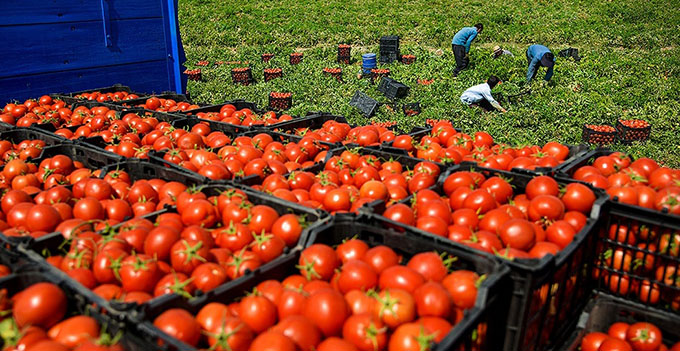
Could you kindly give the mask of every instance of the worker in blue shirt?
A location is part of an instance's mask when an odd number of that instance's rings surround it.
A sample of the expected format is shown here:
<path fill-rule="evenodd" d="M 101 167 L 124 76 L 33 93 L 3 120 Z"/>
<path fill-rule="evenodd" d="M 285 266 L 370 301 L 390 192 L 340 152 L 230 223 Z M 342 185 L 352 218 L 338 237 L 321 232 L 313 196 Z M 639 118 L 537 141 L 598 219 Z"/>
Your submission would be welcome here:
<path fill-rule="evenodd" d="M 528 83 L 534 78 L 540 66 L 547 67 L 547 71 L 544 79 L 547 83 L 553 77 L 553 69 L 555 61 L 555 55 L 545 46 L 536 44 L 529 47 L 526 53 L 528 64 L 528 69 L 526 78 Z"/>
<path fill-rule="evenodd" d="M 483 31 L 483 24 L 479 23 L 471 27 L 465 27 L 456 33 L 452 41 L 452 48 L 456 62 L 456 67 L 453 74 L 455 78 L 460 71 L 464 70 L 469 65 L 469 57 L 468 55 L 472 41 Z"/>

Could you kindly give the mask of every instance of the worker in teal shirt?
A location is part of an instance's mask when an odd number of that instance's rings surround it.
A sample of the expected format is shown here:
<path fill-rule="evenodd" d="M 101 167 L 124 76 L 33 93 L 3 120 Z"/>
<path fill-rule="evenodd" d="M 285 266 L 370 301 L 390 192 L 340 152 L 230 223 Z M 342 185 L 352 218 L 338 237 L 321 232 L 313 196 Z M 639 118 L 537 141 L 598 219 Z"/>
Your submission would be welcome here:
<path fill-rule="evenodd" d="M 555 61 L 554 54 L 545 46 L 536 44 L 529 47 L 526 53 L 528 64 L 528 69 L 526 78 L 528 83 L 534 78 L 538 70 L 541 66 L 549 68 L 548 69 L 544 78 L 545 82 L 550 81 L 553 75 L 553 69 Z"/>
<path fill-rule="evenodd" d="M 456 62 L 456 67 L 453 74 L 455 78 L 460 71 L 464 70 L 469 65 L 469 57 L 468 55 L 472 41 L 483 31 L 483 24 L 479 23 L 471 27 L 465 27 L 456 33 L 452 41 L 452 48 Z"/>

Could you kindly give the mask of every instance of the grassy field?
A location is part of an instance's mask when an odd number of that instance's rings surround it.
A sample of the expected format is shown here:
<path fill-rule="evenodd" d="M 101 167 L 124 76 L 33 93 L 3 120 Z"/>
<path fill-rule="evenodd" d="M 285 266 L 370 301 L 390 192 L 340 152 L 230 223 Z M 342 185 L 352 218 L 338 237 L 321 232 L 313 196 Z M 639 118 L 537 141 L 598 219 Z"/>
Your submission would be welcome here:
<path fill-rule="evenodd" d="M 583 123 L 615 123 L 618 118 L 642 118 L 653 125 L 651 140 L 643 144 L 611 146 L 638 156 L 652 157 L 672 166 L 680 166 L 680 54 L 680 2 L 652 0 L 591 1 L 543 0 L 532 2 L 509 0 L 501 2 L 474 1 L 392 1 L 286 0 L 275 2 L 257 0 L 246 2 L 207 0 L 181 0 L 179 12 L 182 36 L 189 68 L 200 60 L 248 61 L 259 83 L 245 87 L 232 84 L 229 70 L 237 65 L 204 68 L 204 82 L 189 82 L 188 91 L 196 101 L 211 103 L 240 98 L 266 105 L 269 91 L 292 91 L 294 101 L 292 114 L 303 114 L 308 111 L 326 111 L 347 116 L 351 122 L 360 124 L 369 122 L 347 103 L 355 91 L 360 90 L 382 102 L 386 101 L 374 84 L 356 78 L 362 53 L 376 52 L 381 35 L 395 34 L 401 37 L 401 52 L 417 55 L 417 62 L 411 65 L 388 64 L 392 77 L 410 86 L 412 92 L 403 102 L 419 101 L 424 111 L 416 117 L 405 117 L 381 107 L 374 119 L 380 121 L 395 120 L 405 131 L 416 125 L 423 125 L 427 118 L 448 119 L 468 133 L 483 129 L 492 134 L 497 141 L 515 144 L 540 143 L 553 140 L 569 143 L 580 143 Z M 558 58 L 552 83 L 542 88 L 539 78 L 530 84 L 533 93 L 510 105 L 506 114 L 480 112 L 462 105 L 458 97 L 469 86 L 483 82 L 492 73 L 506 81 L 495 90 L 507 95 L 527 89 L 525 49 L 532 43 L 542 43 L 557 52 L 570 46 L 580 48 L 581 62 Z M 482 22 L 486 28 L 471 47 L 471 69 L 453 78 L 454 63 L 450 42 L 457 29 Z M 348 66 L 336 64 L 337 43 L 352 44 L 353 64 Z M 264 83 L 262 70 L 267 67 L 283 67 L 284 78 Z M 343 67 L 344 84 L 322 75 L 323 67 Z M 496 44 L 513 51 L 515 58 L 491 59 L 491 49 Z M 288 65 L 288 54 L 295 51 L 305 52 L 303 63 L 295 66 Z M 261 63 L 260 53 L 276 53 L 275 59 L 266 64 Z M 417 79 L 433 79 L 431 86 L 418 85 Z"/>

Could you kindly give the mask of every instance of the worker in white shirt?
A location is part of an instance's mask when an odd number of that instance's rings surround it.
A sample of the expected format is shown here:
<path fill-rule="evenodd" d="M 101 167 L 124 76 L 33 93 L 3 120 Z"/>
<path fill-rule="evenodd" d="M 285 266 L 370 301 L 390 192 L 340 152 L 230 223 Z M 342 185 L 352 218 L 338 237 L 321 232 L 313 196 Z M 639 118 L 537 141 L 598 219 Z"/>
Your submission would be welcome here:
<path fill-rule="evenodd" d="M 460 99 L 462 102 L 470 107 L 477 107 L 481 108 L 485 111 L 491 111 L 495 109 L 504 113 L 508 111 L 500 105 L 492 96 L 491 91 L 496 85 L 502 83 L 498 77 L 491 75 L 486 82 L 469 88 L 461 95 Z"/>

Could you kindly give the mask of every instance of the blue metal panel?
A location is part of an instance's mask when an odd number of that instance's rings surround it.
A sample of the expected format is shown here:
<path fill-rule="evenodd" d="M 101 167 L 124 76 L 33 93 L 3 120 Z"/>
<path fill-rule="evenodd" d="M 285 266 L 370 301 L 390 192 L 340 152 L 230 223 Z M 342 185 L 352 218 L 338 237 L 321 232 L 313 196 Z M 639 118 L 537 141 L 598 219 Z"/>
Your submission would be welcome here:
<path fill-rule="evenodd" d="M 100 1 L 88 0 L 1 0 L 0 5 L 0 26 L 5 26 L 46 23 L 66 23 L 84 21 L 102 21 Z M 110 20 L 137 18 L 162 18 L 162 1 L 155 0 L 151 1 L 147 0 L 134 1 L 126 0 L 112 0 L 110 4 Z"/>
<path fill-rule="evenodd" d="M 137 91 L 157 92 L 170 90 L 183 93 L 186 85 L 182 64 L 185 60 L 177 20 L 177 0 L 0 0 L 0 38 L 23 44 L 19 48 L 10 45 L 0 56 L 0 104 L 13 98 L 22 100 L 48 93 L 76 91 L 120 83 L 128 85 Z"/>
<path fill-rule="evenodd" d="M 3 51 L 2 60 L 8 62 L 0 66 L 0 78 L 29 74 L 57 71 L 73 70 L 103 65 L 121 64 L 152 60 L 167 60 L 163 24 L 161 19 L 114 20 L 110 24 L 112 35 L 112 47 L 106 47 L 103 39 L 102 22 L 90 22 L 45 24 L 22 26 L 0 27 L 0 38 L 12 38 L 13 42 L 22 43 L 22 45 L 8 45 Z"/>
<path fill-rule="evenodd" d="M 167 79 L 165 61 L 156 60 L 147 62 L 115 66 L 90 68 L 76 71 L 55 72 L 4 79 L 0 81 L 0 102 L 2 106 L 14 99 L 22 101 L 28 98 L 35 98 L 44 94 L 84 90 L 121 83 L 129 85 L 133 91 L 160 93 L 171 89 L 171 84 Z"/>

